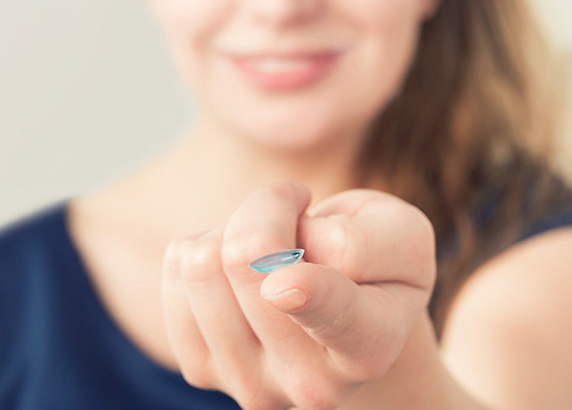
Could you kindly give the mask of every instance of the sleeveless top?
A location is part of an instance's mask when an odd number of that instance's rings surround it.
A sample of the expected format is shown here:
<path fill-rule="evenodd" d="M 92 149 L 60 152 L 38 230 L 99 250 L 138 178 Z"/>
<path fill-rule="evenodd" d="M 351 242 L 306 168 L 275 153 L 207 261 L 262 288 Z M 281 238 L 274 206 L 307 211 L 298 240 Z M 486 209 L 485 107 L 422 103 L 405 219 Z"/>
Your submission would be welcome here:
<path fill-rule="evenodd" d="M 221 392 L 196 388 L 188 384 L 180 374 L 160 365 L 147 356 L 132 343 L 107 313 L 93 288 L 82 260 L 69 234 L 66 219 L 67 204 L 70 197 L 53 203 L 11 223 L 0 230 L 0 364 L 0 408 L 20 410 L 53 409 L 137 409 L 188 410 L 199 409 L 220 410 L 241 409 L 230 396 Z M 522 239 L 556 228 L 572 224 L 572 203 L 564 212 L 549 215 Z"/>

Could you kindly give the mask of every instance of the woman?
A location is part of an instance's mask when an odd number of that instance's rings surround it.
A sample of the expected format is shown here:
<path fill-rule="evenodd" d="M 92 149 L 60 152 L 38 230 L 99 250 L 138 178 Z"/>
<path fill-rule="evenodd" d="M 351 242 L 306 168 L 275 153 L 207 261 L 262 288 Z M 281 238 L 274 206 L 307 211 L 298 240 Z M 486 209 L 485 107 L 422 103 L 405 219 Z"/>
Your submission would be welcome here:
<path fill-rule="evenodd" d="M 554 111 L 538 65 L 547 60 L 534 49 L 536 39 L 523 2 L 516 0 L 253 1 L 147 1 L 162 30 L 181 80 L 199 100 L 197 119 L 188 133 L 144 168 L 92 193 L 66 199 L 4 229 L 0 240 L 1 294 L 0 399 L 1 408 L 274 409 L 569 409 L 572 396 L 566 382 L 572 377 L 572 308 L 566 290 L 571 289 L 572 204 L 568 187 L 550 171 L 548 163 Z M 302 261 L 265 275 L 247 266 L 254 258 L 295 247 L 305 249 Z"/>

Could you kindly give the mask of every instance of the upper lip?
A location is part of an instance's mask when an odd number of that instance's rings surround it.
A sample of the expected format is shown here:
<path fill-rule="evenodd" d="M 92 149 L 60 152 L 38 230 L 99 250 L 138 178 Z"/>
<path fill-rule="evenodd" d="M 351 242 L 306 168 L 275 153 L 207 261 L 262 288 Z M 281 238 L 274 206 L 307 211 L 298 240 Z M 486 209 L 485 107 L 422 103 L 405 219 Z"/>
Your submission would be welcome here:
<path fill-rule="evenodd" d="M 321 50 L 300 50 L 278 51 L 263 51 L 243 53 L 235 52 L 228 53 L 232 58 L 240 60 L 268 58 L 274 58 L 278 59 L 283 58 L 312 58 L 337 55 L 341 53 L 341 50 L 323 49 Z"/>

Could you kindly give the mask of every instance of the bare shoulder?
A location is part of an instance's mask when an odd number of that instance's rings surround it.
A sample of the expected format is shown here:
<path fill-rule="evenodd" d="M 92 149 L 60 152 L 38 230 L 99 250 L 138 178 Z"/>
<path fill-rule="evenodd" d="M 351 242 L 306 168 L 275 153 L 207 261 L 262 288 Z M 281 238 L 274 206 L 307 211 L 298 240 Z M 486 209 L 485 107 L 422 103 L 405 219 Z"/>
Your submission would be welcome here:
<path fill-rule="evenodd" d="M 457 380 L 472 393 L 496 409 L 572 409 L 572 390 L 569 385 L 572 374 L 572 228 L 560 228 L 536 236 L 510 248 L 483 266 L 474 274 L 457 296 L 444 327 L 441 345 L 442 358 Z"/>

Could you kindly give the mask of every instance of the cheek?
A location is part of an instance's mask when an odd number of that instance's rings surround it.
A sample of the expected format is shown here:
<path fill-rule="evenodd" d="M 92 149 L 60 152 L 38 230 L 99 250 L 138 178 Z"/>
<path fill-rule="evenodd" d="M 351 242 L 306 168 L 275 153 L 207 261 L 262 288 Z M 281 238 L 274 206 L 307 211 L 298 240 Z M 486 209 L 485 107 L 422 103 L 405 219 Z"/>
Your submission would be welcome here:
<path fill-rule="evenodd" d="M 175 29 L 176 30 L 197 26 L 207 26 L 215 24 L 230 6 L 233 0 L 148 0 L 148 6 L 150 11 L 163 28 L 167 30 Z"/>
<path fill-rule="evenodd" d="M 369 60 L 361 67 L 381 70 L 385 73 L 391 72 L 397 75 L 403 72 L 407 61 L 415 51 L 419 26 L 420 22 L 418 9 L 420 0 L 358 0 L 351 5 L 347 2 L 340 0 L 340 8 L 346 7 L 345 14 L 363 33 L 363 41 L 361 50 L 364 54 L 363 58 Z M 372 76 L 383 81 L 383 76 Z"/>
<path fill-rule="evenodd" d="M 226 17 L 230 11 L 233 0 L 149 0 L 149 8 L 160 27 L 164 36 L 176 69 L 184 81 L 190 85 L 197 83 L 198 68 L 201 63 L 201 59 L 209 40 L 220 28 L 224 23 Z"/>
<path fill-rule="evenodd" d="M 377 26 L 381 28 L 388 28 L 394 25 L 398 25 L 402 24 L 408 20 L 413 21 L 418 21 L 422 2 L 427 0 L 357 0 L 350 2 L 343 0 L 334 0 L 335 6 L 339 13 L 346 16 L 357 24 L 362 25 Z"/>
<path fill-rule="evenodd" d="M 382 109 L 399 90 L 415 55 L 416 51 L 420 23 L 419 10 L 419 0 L 357 0 L 351 4 L 343 0 L 339 0 L 339 7 L 343 12 L 362 33 L 362 39 L 357 49 L 353 65 L 350 69 L 355 80 L 354 84 L 359 90 L 354 92 L 362 95 L 371 108 Z"/>

